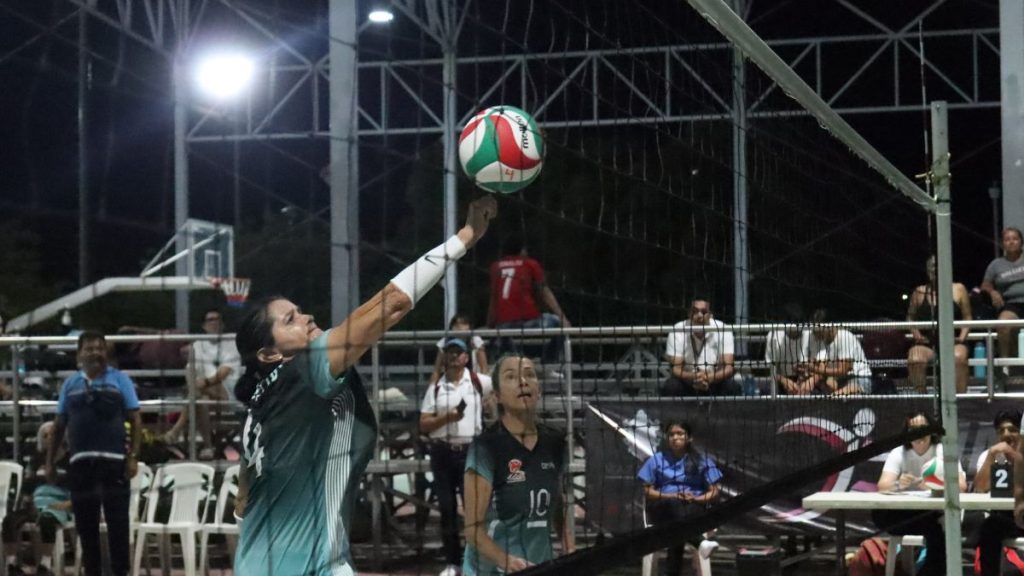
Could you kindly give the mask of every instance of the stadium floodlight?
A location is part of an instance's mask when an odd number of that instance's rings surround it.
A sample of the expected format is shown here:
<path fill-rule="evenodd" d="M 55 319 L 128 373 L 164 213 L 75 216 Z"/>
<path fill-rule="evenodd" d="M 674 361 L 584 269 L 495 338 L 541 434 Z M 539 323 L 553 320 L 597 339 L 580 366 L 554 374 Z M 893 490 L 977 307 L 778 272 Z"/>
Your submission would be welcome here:
<path fill-rule="evenodd" d="M 212 53 L 200 59 L 196 68 L 195 78 L 197 87 L 204 93 L 218 100 L 226 100 L 234 98 L 245 92 L 251 84 L 255 71 L 255 63 L 251 58 L 239 52 L 226 52 Z"/>
<path fill-rule="evenodd" d="M 368 18 L 371 23 L 382 24 L 391 22 L 394 18 L 393 12 L 386 9 L 380 8 L 375 8 L 369 13 Z"/>

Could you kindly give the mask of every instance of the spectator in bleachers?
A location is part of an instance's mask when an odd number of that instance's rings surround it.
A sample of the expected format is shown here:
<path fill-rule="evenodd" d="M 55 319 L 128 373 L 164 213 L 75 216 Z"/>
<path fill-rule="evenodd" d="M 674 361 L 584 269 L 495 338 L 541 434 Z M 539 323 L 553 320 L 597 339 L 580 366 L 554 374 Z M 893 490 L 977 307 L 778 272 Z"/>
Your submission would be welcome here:
<path fill-rule="evenodd" d="M 827 394 L 844 395 L 869 393 L 872 391 L 871 370 L 859 341 L 854 334 L 835 325 L 830 325 L 827 311 L 823 308 L 815 311 L 811 318 L 813 336 L 810 341 L 810 361 L 804 369 L 810 374 L 813 385 L 819 392 Z"/>
<path fill-rule="evenodd" d="M 801 326 L 806 320 L 801 306 L 796 303 L 789 303 L 784 308 L 784 320 L 788 326 L 784 329 L 772 331 L 767 336 L 765 352 L 765 359 L 769 366 L 772 379 L 781 394 L 802 395 L 811 394 L 814 390 L 814 382 L 806 368 L 809 361 L 811 335 L 809 330 Z"/>
<path fill-rule="evenodd" d="M 202 329 L 207 335 L 218 336 L 218 340 L 198 340 L 192 343 L 189 353 L 189 362 L 186 368 L 186 380 L 190 382 L 190 391 L 200 400 L 211 400 L 223 402 L 234 398 L 234 387 L 241 373 L 241 360 L 234 339 L 223 337 L 225 327 L 222 311 L 216 308 L 212 308 L 205 311 Z M 211 412 L 209 406 L 199 405 L 196 409 L 198 433 L 208 444 L 199 451 L 199 459 L 208 460 L 213 458 L 217 443 L 210 416 Z M 175 443 L 186 428 L 188 421 L 188 411 L 184 410 L 180 415 L 177 422 L 165 435 L 165 441 L 169 444 Z M 215 412 L 219 415 L 222 411 L 222 406 L 218 405 Z"/>
<path fill-rule="evenodd" d="M 37 433 L 36 451 L 31 457 L 21 490 L 21 501 L 15 503 L 14 510 L 3 518 L 2 529 L 4 553 L 8 576 L 16 576 L 24 574 L 19 565 L 17 556 L 21 530 L 26 524 L 33 523 L 38 527 L 41 541 L 35 557 L 37 575 L 52 575 L 52 564 L 56 532 L 71 521 L 71 505 L 70 494 L 67 489 L 67 478 L 65 473 L 67 462 L 65 445 L 61 445 L 55 457 L 59 472 L 53 484 L 46 481 L 45 474 L 46 455 L 56 427 L 53 421 L 42 423 Z"/>
<path fill-rule="evenodd" d="M 942 512 L 923 512 L 919 510 L 889 510 L 877 509 L 872 511 L 872 519 L 878 528 L 896 535 L 923 535 L 927 548 L 925 563 L 918 572 L 918 576 L 945 576 L 945 544 L 943 527 L 938 521 Z M 931 434 L 912 441 L 891 451 L 886 459 L 877 486 L 879 492 L 917 491 L 925 489 L 922 483 L 924 465 L 933 458 L 943 458 L 943 453 L 938 434 Z M 903 431 L 908 432 L 927 427 L 935 427 L 935 419 L 925 412 L 917 412 L 906 416 Z M 958 462 L 959 476 L 959 491 L 966 491 L 966 475 Z"/>
<path fill-rule="evenodd" d="M 470 347 L 470 369 L 479 374 L 486 374 L 490 371 L 487 358 L 487 354 L 484 341 L 480 336 L 472 335 L 469 339 L 463 338 Z M 439 380 L 445 369 L 446 363 L 446 355 L 445 350 L 447 337 L 438 340 L 436 345 L 438 349 L 430 382 L 435 383 Z M 472 324 L 467 316 L 460 314 L 455 314 L 449 323 L 448 330 L 454 332 L 467 332 L 472 330 Z"/>
<path fill-rule="evenodd" d="M 55 479 L 55 457 L 66 433 L 70 456 L 69 474 L 72 505 L 81 542 L 86 576 L 101 576 L 101 557 L 99 531 L 101 505 L 108 530 L 109 559 L 114 576 L 127 576 L 129 569 L 129 516 L 130 480 L 137 473 L 141 431 L 140 407 L 133 381 L 121 372 L 107 365 L 107 348 L 104 334 L 86 330 L 78 338 L 78 359 L 80 371 L 68 378 L 61 387 L 57 411 L 57 428 L 47 454 L 47 481 L 53 483 Z M 125 421 L 131 424 L 130 445 L 126 436 Z"/>
<path fill-rule="evenodd" d="M 465 534 L 467 547 L 462 569 L 462 576 L 496 576 L 517 571 L 555 558 L 551 535 L 554 527 L 560 535 L 564 554 L 571 554 L 575 549 L 574 535 L 568 520 L 574 509 L 565 503 L 565 494 L 569 487 L 567 471 L 568 459 L 564 434 L 540 423 L 537 413 L 541 392 L 537 372 L 530 358 L 510 354 L 500 359 L 495 367 L 494 378 L 501 414 L 499 421 L 476 438 L 470 447 L 465 470 Z"/>
<path fill-rule="evenodd" d="M 546 283 L 544 270 L 537 260 L 528 256 L 525 242 L 521 236 L 513 234 L 505 238 L 502 244 L 502 257 L 490 265 L 490 299 L 487 325 L 500 330 L 571 327 L 570 323 L 554 294 Z M 557 378 L 562 376 L 557 366 L 562 357 L 563 337 L 557 336 L 550 339 L 543 348 L 544 376 Z M 513 336 L 505 335 L 496 339 L 496 356 L 515 350 L 521 351 L 522 347 L 515 345 Z M 542 314 L 538 300 L 551 312 Z"/>
<path fill-rule="evenodd" d="M 654 525 L 676 521 L 698 514 L 721 497 L 719 484 L 723 475 L 712 458 L 698 451 L 693 444 L 693 432 L 690 424 L 676 420 L 669 420 L 663 427 L 664 437 L 663 448 L 647 459 L 637 475 L 644 488 L 644 496 L 650 523 Z M 670 549 L 662 572 L 663 576 L 679 576 L 685 547 L 681 544 Z M 717 544 L 696 537 L 687 542 L 693 545 L 698 554 L 708 558 Z M 694 573 L 700 575 L 699 561 L 694 557 Z"/>
<path fill-rule="evenodd" d="M 991 466 L 999 460 L 1014 464 L 1021 460 L 1020 425 L 1022 414 L 1020 410 L 1007 410 L 998 412 L 993 421 L 997 436 L 997 442 L 981 454 L 978 459 L 973 488 L 975 493 L 988 493 L 991 489 Z M 980 576 L 999 576 L 1001 560 L 1003 555 L 1003 539 L 1024 537 L 1024 529 L 1015 525 L 1012 513 L 1004 511 L 990 511 L 977 530 L 980 572 Z"/>
<path fill-rule="evenodd" d="M 935 348 L 938 344 L 938 333 L 933 330 L 922 331 L 916 328 L 911 330 L 915 342 L 908 354 L 908 367 L 909 379 L 916 392 L 925 393 L 927 366 L 935 356 Z M 928 283 L 917 287 L 909 299 L 907 321 L 938 321 L 937 300 L 937 270 L 936 259 L 934 255 L 927 258 L 926 267 Z M 956 389 L 958 393 L 966 392 L 968 377 L 968 350 L 965 342 L 971 329 L 964 327 L 957 331 L 955 339 L 954 353 L 956 368 Z M 972 315 L 969 294 L 964 284 L 954 282 L 952 288 L 955 320 L 972 320 Z"/>
<path fill-rule="evenodd" d="M 438 499 L 441 517 L 443 549 L 447 566 L 440 576 L 456 576 L 462 563 L 462 553 L 458 523 L 457 498 L 462 494 L 467 452 L 471 443 L 483 430 L 485 410 L 493 393 L 491 377 L 473 371 L 469 366 L 469 348 L 462 338 L 449 338 L 445 345 L 445 371 L 441 378 L 429 387 L 423 399 L 419 423 L 420 431 L 430 437 L 428 446 L 434 491 Z"/>
<path fill-rule="evenodd" d="M 666 348 L 666 356 L 671 368 L 671 374 L 662 386 L 662 394 L 674 396 L 728 395 L 736 395 L 741 391 L 734 379 L 734 334 L 720 321 L 714 319 L 710 301 L 698 297 L 691 302 L 689 319 L 676 324 L 668 337 Z"/>
<path fill-rule="evenodd" d="M 980 289 L 989 295 L 993 306 L 998 312 L 998 320 L 1014 320 L 1024 317 L 1024 261 L 1021 257 L 1023 240 L 1021 230 L 1008 226 L 1002 233 L 1003 256 L 992 261 L 986 269 Z M 997 331 L 1000 357 L 1007 358 L 1016 356 L 1016 336 L 1018 329 L 1001 327 Z M 1008 374 L 1007 366 L 1004 368 L 1003 374 Z"/>
<path fill-rule="evenodd" d="M 139 342 L 120 343 L 114 346 L 108 357 L 114 359 L 113 364 L 123 370 L 135 369 L 156 370 L 167 372 L 181 370 L 186 366 L 188 346 L 187 342 L 172 340 L 158 339 Z M 165 397 L 168 390 L 179 391 L 185 381 L 178 375 L 163 374 L 138 379 L 137 383 L 144 395 L 148 390 L 153 397 Z M 176 329 L 162 329 L 137 326 L 123 326 L 118 329 L 118 335 L 136 335 L 159 336 L 181 334 Z"/>

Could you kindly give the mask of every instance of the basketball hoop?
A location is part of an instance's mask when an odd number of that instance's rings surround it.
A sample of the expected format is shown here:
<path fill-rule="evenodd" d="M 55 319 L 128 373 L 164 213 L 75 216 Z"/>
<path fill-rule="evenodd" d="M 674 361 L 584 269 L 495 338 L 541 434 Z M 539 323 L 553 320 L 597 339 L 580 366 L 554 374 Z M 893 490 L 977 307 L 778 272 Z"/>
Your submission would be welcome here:
<path fill-rule="evenodd" d="M 251 279 L 247 278 L 233 277 L 227 277 L 225 278 L 211 278 L 211 283 L 215 288 L 219 288 L 224 294 L 228 305 L 232 307 L 239 308 L 243 307 L 247 299 L 251 283 Z"/>

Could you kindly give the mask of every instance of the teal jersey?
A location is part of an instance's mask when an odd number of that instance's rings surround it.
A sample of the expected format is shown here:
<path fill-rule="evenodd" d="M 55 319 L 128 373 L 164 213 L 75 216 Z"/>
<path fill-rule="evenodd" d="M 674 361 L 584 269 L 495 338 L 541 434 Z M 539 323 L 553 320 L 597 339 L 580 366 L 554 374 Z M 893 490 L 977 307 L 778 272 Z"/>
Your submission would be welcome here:
<path fill-rule="evenodd" d="M 532 451 L 511 435 L 500 421 L 474 439 L 467 456 L 466 471 L 473 471 L 491 484 L 492 494 L 485 520 L 487 534 L 506 552 L 535 564 L 553 559 L 552 536 L 553 521 L 562 515 L 562 490 L 565 471 L 565 440 L 563 435 L 545 426 L 538 426 L 538 440 Z M 486 576 L 503 574 L 504 570 L 491 562 L 473 546 L 468 546 L 465 553 L 462 572 L 464 576 Z"/>
<path fill-rule="evenodd" d="M 349 532 L 351 513 L 360 479 L 372 454 L 376 436 L 376 422 L 358 373 L 352 368 L 339 378 L 332 378 L 326 353 L 326 333 L 313 342 L 309 349 L 277 367 L 255 387 L 243 433 L 249 492 L 235 565 L 235 573 L 250 576 L 339 576 L 352 574 Z"/>

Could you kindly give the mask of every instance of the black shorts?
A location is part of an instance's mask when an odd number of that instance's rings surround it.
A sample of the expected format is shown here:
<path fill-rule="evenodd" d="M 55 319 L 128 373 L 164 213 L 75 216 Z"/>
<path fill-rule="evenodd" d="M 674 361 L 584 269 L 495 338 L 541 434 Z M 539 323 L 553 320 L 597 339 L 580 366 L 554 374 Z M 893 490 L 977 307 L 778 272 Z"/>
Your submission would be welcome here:
<path fill-rule="evenodd" d="M 1001 312 L 1006 311 L 1014 313 L 1018 318 L 1024 318 L 1024 302 L 1006 302 L 1000 311 Z"/>

